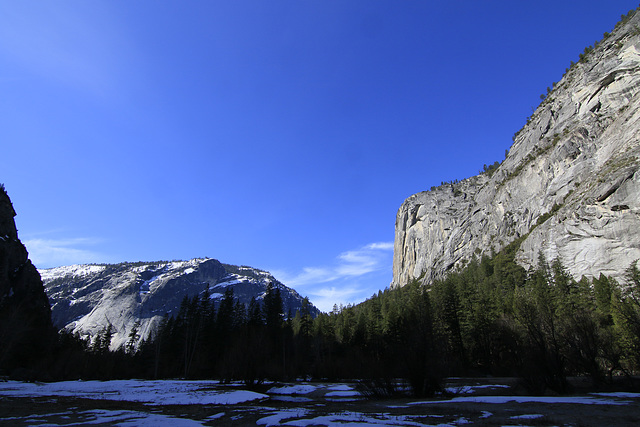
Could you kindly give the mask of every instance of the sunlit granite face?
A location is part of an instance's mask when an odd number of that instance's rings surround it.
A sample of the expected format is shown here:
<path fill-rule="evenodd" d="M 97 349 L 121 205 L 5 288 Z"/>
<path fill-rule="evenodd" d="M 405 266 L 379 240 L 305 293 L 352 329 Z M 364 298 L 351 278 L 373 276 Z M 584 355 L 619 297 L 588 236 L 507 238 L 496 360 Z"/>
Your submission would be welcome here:
<path fill-rule="evenodd" d="M 463 266 L 471 257 L 497 251 L 516 239 L 525 236 L 517 256 L 518 262 L 526 268 L 536 264 L 540 252 L 550 261 L 558 258 L 574 277 L 606 275 L 620 278 L 631 263 L 640 258 L 640 90 L 640 36 L 635 29 L 640 23 L 640 16 L 636 15 L 618 28 L 564 75 L 530 118 L 526 126 L 514 136 L 514 142 L 506 157 L 496 169 L 462 181 L 448 184 L 408 197 L 397 213 L 392 286 L 402 286 L 415 278 L 427 281 L 444 275 L 447 271 Z"/>

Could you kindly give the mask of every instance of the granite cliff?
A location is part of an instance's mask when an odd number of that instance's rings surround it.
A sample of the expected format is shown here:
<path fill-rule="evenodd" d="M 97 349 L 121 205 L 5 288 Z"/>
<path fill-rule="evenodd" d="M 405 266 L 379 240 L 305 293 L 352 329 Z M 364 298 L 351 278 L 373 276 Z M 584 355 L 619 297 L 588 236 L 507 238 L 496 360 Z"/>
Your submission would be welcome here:
<path fill-rule="evenodd" d="M 16 214 L 11 201 L 3 186 L 0 186 L 0 373 L 11 373 L 18 368 L 32 368 L 45 356 L 52 339 L 51 312 L 40 275 L 29 259 L 27 250 L 19 239 L 14 219 Z"/>
<path fill-rule="evenodd" d="M 392 287 L 403 286 L 414 278 L 425 282 L 442 277 L 450 270 L 462 267 L 472 257 L 497 251 L 518 238 L 523 238 L 517 256 L 518 262 L 525 267 L 536 265 L 540 253 L 548 260 L 559 259 L 574 277 L 605 275 L 620 278 L 628 266 L 640 257 L 640 13 L 631 13 L 595 47 L 586 49 L 580 60 L 569 69 L 528 120 L 526 125 L 514 137 L 513 145 L 497 168 L 464 180 L 410 196 L 398 210 L 396 224 Z"/>

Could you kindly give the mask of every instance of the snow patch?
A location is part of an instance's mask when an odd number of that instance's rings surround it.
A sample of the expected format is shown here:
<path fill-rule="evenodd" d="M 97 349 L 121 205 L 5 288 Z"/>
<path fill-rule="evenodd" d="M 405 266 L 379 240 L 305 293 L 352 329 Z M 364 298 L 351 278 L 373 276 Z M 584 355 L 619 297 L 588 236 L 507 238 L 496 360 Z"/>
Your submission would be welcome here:
<path fill-rule="evenodd" d="M 294 402 L 298 403 L 311 402 L 313 401 L 313 399 L 305 397 L 300 396 L 284 395 L 275 395 L 270 397 L 272 398 L 270 399 L 283 402 Z"/>
<path fill-rule="evenodd" d="M 542 414 L 523 414 L 525 415 L 511 416 L 510 419 L 536 419 L 544 417 L 544 415 Z"/>
<path fill-rule="evenodd" d="M 235 274 L 229 274 L 222 278 L 223 281 L 216 284 L 213 288 L 224 288 L 233 285 L 244 283 L 248 283 L 252 281 L 252 279 L 248 277 Z"/>
<path fill-rule="evenodd" d="M 236 279 L 234 280 L 233 280 L 222 282 L 217 284 L 212 288 L 221 288 L 226 287 L 237 284 L 245 282 L 244 280 Z"/>
<path fill-rule="evenodd" d="M 360 396 L 360 393 L 354 390 L 350 391 L 335 391 L 329 392 L 324 396 L 331 397 L 353 397 Z"/>
<path fill-rule="evenodd" d="M 103 265 L 72 265 L 70 266 L 65 266 L 48 269 L 38 269 L 38 270 L 44 283 L 57 279 L 69 276 L 78 277 L 82 277 L 101 272 L 107 267 Z"/>
<path fill-rule="evenodd" d="M 317 390 L 318 386 L 301 384 L 301 385 L 286 386 L 280 387 L 274 387 L 268 390 L 267 393 L 272 394 L 286 395 L 301 394 L 308 394 L 313 392 Z"/>
<path fill-rule="evenodd" d="M 292 415 L 291 411 L 281 411 L 271 416 L 258 420 L 257 424 L 270 426 L 279 424 L 281 420 L 289 420 L 283 425 L 294 426 L 338 425 L 347 424 L 351 426 L 368 426 L 373 425 L 396 426 L 424 426 L 424 424 L 411 421 L 410 417 L 402 415 L 394 416 L 387 414 L 381 414 L 375 417 L 370 414 L 346 411 L 337 414 L 333 414 L 304 419 L 290 419 L 296 417 L 296 415 Z"/>
<path fill-rule="evenodd" d="M 336 385 L 326 388 L 330 391 L 324 396 L 331 397 L 360 397 L 360 393 L 351 386 L 346 384 L 342 384 Z"/>
<path fill-rule="evenodd" d="M 226 415 L 226 413 L 225 412 L 221 412 L 207 418 L 207 420 L 214 420 L 222 417 Z"/>
<path fill-rule="evenodd" d="M 152 286 L 156 285 L 156 282 L 159 282 L 161 279 L 161 275 L 157 275 L 148 280 L 144 281 L 140 286 L 140 291 L 139 291 L 141 296 L 148 294 L 152 290 Z"/>
<path fill-rule="evenodd" d="M 281 421 L 293 418 L 299 418 L 307 415 L 308 411 L 304 409 L 291 409 L 287 410 L 283 410 L 276 412 L 271 415 L 261 418 L 256 421 L 256 425 L 260 425 L 271 426 L 281 425 Z"/>
<path fill-rule="evenodd" d="M 345 384 L 338 384 L 340 385 L 336 385 L 328 387 L 327 389 L 333 391 L 352 391 L 353 389 L 353 387 L 349 385 Z"/>
<path fill-rule="evenodd" d="M 245 390 L 237 390 L 229 391 L 212 389 L 217 383 L 210 381 L 189 381 L 167 380 L 155 381 L 133 380 L 118 380 L 104 382 L 96 381 L 69 381 L 39 384 L 8 381 L 0 384 L 0 395 L 9 396 L 35 397 L 46 396 L 69 396 L 93 399 L 136 402 L 157 405 L 213 405 L 226 404 L 231 405 L 269 398 L 267 395 Z"/>
<path fill-rule="evenodd" d="M 416 405 L 440 403 L 453 403 L 464 402 L 479 403 L 502 404 L 511 402 L 522 403 L 537 403 L 560 404 L 586 404 L 609 405 L 626 405 L 631 403 L 631 401 L 603 399 L 587 396 L 497 396 L 478 396 L 476 397 L 457 397 L 447 400 L 439 400 L 416 402 L 410 402 L 409 405 Z"/>
<path fill-rule="evenodd" d="M 476 390 L 481 389 L 507 388 L 510 386 L 507 385 L 467 385 L 463 386 L 449 387 L 445 388 L 446 393 L 455 394 L 471 394 L 476 392 Z"/>
<path fill-rule="evenodd" d="M 598 392 L 596 393 L 590 393 L 593 395 L 616 398 L 640 398 L 640 393 L 626 392 Z"/>
<path fill-rule="evenodd" d="M 53 416 L 68 420 L 64 425 L 90 425 L 94 424 L 103 425 L 136 426 L 172 426 L 182 427 L 201 426 L 202 424 L 197 421 L 159 414 L 125 410 L 111 410 L 96 409 L 78 412 L 75 410 L 45 414 L 32 415 L 27 417 L 16 417 L 4 418 L 0 417 L 0 421 L 12 421 L 16 424 L 37 425 L 53 425 L 48 423 Z M 78 424 L 71 420 L 81 420 Z"/>

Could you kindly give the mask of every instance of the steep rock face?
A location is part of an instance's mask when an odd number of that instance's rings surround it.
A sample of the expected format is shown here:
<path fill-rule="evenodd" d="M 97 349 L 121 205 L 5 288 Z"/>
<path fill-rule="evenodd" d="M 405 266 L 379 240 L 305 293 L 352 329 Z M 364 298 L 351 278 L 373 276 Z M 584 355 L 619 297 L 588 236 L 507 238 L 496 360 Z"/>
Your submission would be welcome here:
<path fill-rule="evenodd" d="M 640 13 L 619 24 L 614 32 L 567 72 L 514 139 L 514 144 L 497 170 L 409 197 L 397 213 L 392 286 L 401 286 L 416 278 L 426 281 L 443 276 L 448 270 L 462 266 L 475 255 L 498 250 L 519 237 L 526 236 L 517 255 L 518 262 L 527 267 L 535 265 L 540 252 L 549 260 L 559 258 L 575 278 L 604 274 L 619 277 L 628 266 L 640 257 Z"/>
<path fill-rule="evenodd" d="M 10 370 L 17 367 L 27 367 L 42 356 L 51 335 L 51 314 L 48 300 L 39 273 L 28 258 L 27 250 L 18 238 L 14 218 L 16 213 L 4 187 L 0 187 L 0 370 Z"/>
<path fill-rule="evenodd" d="M 252 268 L 225 265 L 214 259 L 194 259 L 187 261 L 136 263 L 125 263 L 113 265 L 78 265 L 41 270 L 42 277 L 52 305 L 52 315 L 55 326 L 75 332 L 86 338 L 92 338 L 101 332 L 108 324 L 112 325 L 114 334 L 111 343 L 111 349 L 117 349 L 125 344 L 134 325 L 138 322 L 140 339 L 145 339 L 151 334 L 165 315 L 176 315 L 185 296 L 202 295 L 208 288 L 210 298 L 215 302 L 220 300 L 227 288 L 233 288 L 234 297 L 246 306 L 252 298 L 262 299 L 269 284 L 280 290 L 285 314 L 289 311 L 293 314 L 302 306 L 302 298 L 298 293 L 282 284 L 267 272 Z M 317 308 L 312 307 L 313 313 L 318 314 Z"/>

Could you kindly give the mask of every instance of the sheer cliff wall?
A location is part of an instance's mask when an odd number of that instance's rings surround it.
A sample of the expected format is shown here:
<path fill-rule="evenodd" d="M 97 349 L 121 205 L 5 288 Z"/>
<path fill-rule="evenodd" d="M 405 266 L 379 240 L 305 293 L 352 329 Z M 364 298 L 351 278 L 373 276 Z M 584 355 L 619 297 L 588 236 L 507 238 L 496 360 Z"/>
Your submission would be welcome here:
<path fill-rule="evenodd" d="M 392 287 L 403 286 L 414 278 L 426 282 L 444 276 L 447 271 L 461 267 L 474 256 L 499 250 L 519 237 L 526 237 L 519 250 L 516 260 L 525 267 L 536 265 L 540 252 L 549 260 L 559 258 L 575 278 L 605 274 L 619 278 L 629 266 L 640 257 L 640 14 L 636 12 L 631 18 L 618 24 L 615 30 L 567 72 L 517 135 L 505 159 L 496 170 L 411 196 L 400 207 L 396 220 Z"/>

